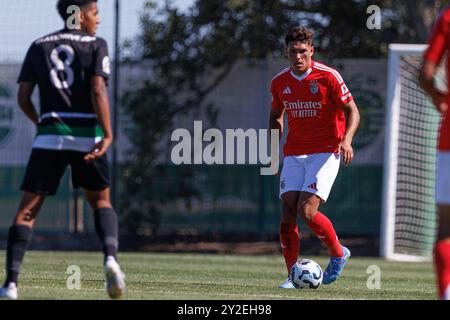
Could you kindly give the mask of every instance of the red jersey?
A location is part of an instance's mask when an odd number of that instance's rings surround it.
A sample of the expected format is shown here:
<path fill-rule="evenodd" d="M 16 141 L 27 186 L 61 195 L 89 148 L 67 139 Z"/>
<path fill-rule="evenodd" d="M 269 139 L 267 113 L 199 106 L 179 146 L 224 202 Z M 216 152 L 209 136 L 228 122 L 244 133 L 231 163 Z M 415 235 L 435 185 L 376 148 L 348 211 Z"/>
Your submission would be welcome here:
<path fill-rule="evenodd" d="M 296 75 L 289 67 L 280 72 L 272 81 L 271 85 L 272 101 L 272 109 L 277 110 L 284 109 L 288 116 L 288 133 L 287 140 L 284 146 L 284 155 L 287 156 L 329 152 L 338 152 L 338 146 L 344 136 L 346 128 L 346 120 L 342 106 L 353 100 L 352 96 L 339 73 L 335 70 L 323 64 L 312 61 L 310 68 L 301 76 Z"/>
<path fill-rule="evenodd" d="M 433 29 L 429 42 L 429 46 L 424 55 L 424 60 L 432 62 L 437 65 L 441 62 L 444 52 L 450 49 L 450 9 L 446 9 L 439 17 Z M 438 145 L 438 151 L 450 151 L 450 118 L 446 112 L 441 122 Z M 447 76 L 450 75 L 450 54 L 447 57 Z M 447 101 L 450 106 L 450 95 L 447 95 Z"/>

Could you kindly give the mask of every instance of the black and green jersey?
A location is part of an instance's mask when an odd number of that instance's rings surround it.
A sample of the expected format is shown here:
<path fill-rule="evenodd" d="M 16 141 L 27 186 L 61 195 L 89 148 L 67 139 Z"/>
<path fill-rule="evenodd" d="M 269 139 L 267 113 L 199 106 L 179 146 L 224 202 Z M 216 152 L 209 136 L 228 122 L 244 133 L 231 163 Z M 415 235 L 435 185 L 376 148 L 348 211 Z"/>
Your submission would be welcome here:
<path fill-rule="evenodd" d="M 63 29 L 35 41 L 28 50 L 18 81 L 37 84 L 40 95 L 40 120 L 33 148 L 57 150 L 70 150 L 84 152 L 91 151 L 96 142 L 101 140 L 103 133 L 98 124 L 91 98 L 91 80 L 93 76 L 101 76 L 108 80 L 110 73 L 110 62 L 106 40 L 90 36 L 82 31 Z"/>

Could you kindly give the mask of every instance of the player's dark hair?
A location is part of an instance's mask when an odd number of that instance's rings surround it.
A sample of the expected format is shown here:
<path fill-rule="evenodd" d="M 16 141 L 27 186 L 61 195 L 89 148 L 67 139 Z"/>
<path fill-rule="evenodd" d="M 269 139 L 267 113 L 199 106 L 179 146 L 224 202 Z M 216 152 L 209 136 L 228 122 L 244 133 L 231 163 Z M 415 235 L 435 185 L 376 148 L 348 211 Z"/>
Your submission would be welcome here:
<path fill-rule="evenodd" d="M 298 26 L 299 27 L 294 27 L 289 30 L 285 38 L 285 42 L 286 46 L 288 46 L 290 42 L 296 42 L 307 43 L 308 45 L 312 45 L 313 41 L 313 32 L 308 29 L 307 28 Z"/>
<path fill-rule="evenodd" d="M 73 5 L 80 7 L 80 8 L 93 2 L 97 3 L 97 0 L 58 0 L 57 7 L 58 12 L 62 19 L 65 21 L 69 18 L 71 14 L 67 12 L 67 8 Z"/>

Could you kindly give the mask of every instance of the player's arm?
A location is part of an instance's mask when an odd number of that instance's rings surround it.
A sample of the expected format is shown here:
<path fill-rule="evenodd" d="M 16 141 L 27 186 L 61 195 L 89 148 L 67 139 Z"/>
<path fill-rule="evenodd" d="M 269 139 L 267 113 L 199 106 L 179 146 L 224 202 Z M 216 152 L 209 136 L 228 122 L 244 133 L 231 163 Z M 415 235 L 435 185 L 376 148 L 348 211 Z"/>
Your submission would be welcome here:
<path fill-rule="evenodd" d="M 19 84 L 19 88 L 17 96 L 17 101 L 21 109 L 24 113 L 33 123 L 37 125 L 39 121 L 39 117 L 37 113 L 34 105 L 31 99 L 31 97 L 35 87 L 35 83 L 25 82 L 21 81 Z"/>
<path fill-rule="evenodd" d="M 354 156 L 352 145 L 353 138 L 359 126 L 360 122 L 360 114 L 355 102 L 352 100 L 343 106 L 343 108 L 346 112 L 348 116 L 347 121 L 347 126 L 345 134 L 343 139 L 339 145 L 339 150 L 344 156 L 344 164 L 347 165 L 351 162 Z"/>
<path fill-rule="evenodd" d="M 447 97 L 447 93 L 442 92 L 438 90 L 435 86 L 434 81 L 434 77 L 437 71 L 437 65 L 433 62 L 425 60 L 420 73 L 419 80 L 421 86 L 425 92 L 429 94 L 432 99 L 433 103 L 438 111 L 442 113 L 448 109 Z"/>
<path fill-rule="evenodd" d="M 424 60 L 420 74 L 419 79 L 420 84 L 424 91 L 429 94 L 436 108 L 440 112 L 444 112 L 449 108 L 446 100 L 448 93 L 439 91 L 435 86 L 434 81 L 434 77 L 437 71 L 438 66 L 442 60 L 442 59 L 447 47 L 447 43 L 449 35 L 449 22 L 446 15 L 441 15 L 435 24 L 429 40 L 429 45 L 424 55 Z"/>
<path fill-rule="evenodd" d="M 272 98 L 271 105 L 271 109 L 269 117 L 269 128 L 271 133 L 271 130 L 278 130 L 279 135 L 279 139 L 281 140 L 283 132 L 283 124 L 284 108 L 277 94 L 276 85 L 273 79 L 270 86 L 270 90 Z"/>
<path fill-rule="evenodd" d="M 91 80 L 91 97 L 94 108 L 97 115 L 98 122 L 102 129 L 103 129 L 104 137 L 101 142 L 98 143 L 92 151 L 85 156 L 85 161 L 91 161 L 95 159 L 99 158 L 104 155 L 109 147 L 111 146 L 113 139 L 110 117 L 110 108 L 108 94 L 106 85 L 105 80 L 102 76 L 94 76 Z"/>
<path fill-rule="evenodd" d="M 283 132 L 283 123 L 284 109 L 276 109 L 272 108 L 270 113 L 269 120 L 269 128 L 270 130 L 274 129 L 279 131 L 279 138 L 281 141 L 281 139 Z"/>

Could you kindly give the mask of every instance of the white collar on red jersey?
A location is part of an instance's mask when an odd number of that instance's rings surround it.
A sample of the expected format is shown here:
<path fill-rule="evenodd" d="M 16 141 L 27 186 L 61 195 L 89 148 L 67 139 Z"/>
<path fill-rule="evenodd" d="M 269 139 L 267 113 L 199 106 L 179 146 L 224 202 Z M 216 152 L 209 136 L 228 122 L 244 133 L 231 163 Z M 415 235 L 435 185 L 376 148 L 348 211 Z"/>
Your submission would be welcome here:
<path fill-rule="evenodd" d="M 312 71 L 312 64 L 311 67 L 305 72 L 300 76 L 296 75 L 291 69 L 290 73 L 293 77 L 299 81 L 301 81 L 307 77 Z"/>

